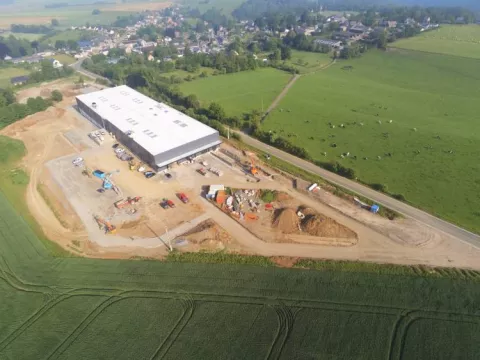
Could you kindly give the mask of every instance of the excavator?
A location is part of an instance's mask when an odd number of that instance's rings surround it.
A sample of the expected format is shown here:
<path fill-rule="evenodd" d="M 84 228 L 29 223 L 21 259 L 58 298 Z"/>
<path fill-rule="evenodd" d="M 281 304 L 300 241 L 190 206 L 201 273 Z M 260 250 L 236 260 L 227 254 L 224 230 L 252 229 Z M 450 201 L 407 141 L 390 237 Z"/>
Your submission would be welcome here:
<path fill-rule="evenodd" d="M 98 224 L 100 229 L 104 229 L 106 234 L 115 234 L 116 230 L 116 227 L 106 220 L 97 215 L 95 215 L 95 219 Z"/>

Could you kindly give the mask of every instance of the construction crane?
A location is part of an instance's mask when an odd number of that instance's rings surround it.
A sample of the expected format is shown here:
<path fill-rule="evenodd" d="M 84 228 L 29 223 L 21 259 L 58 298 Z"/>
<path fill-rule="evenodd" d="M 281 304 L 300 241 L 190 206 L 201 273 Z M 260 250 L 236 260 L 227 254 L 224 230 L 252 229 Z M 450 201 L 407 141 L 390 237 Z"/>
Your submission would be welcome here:
<path fill-rule="evenodd" d="M 104 229 L 106 234 L 115 234 L 116 230 L 116 227 L 106 220 L 97 215 L 94 216 L 94 217 L 99 226 L 100 229 Z"/>
<path fill-rule="evenodd" d="M 252 175 L 256 175 L 258 173 L 258 169 L 256 168 L 254 160 L 252 155 L 250 155 L 250 164 L 251 162 L 250 172 Z"/>

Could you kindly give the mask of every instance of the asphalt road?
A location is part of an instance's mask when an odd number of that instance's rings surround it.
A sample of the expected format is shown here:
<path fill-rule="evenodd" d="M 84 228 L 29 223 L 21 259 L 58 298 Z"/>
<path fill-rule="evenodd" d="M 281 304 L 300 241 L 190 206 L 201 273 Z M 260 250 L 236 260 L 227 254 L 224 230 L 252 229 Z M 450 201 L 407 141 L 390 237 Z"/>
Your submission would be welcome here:
<path fill-rule="evenodd" d="M 371 189 L 354 181 L 345 178 L 321 168 L 311 163 L 296 157 L 285 152 L 263 143 L 247 135 L 241 133 L 242 140 L 247 144 L 270 154 L 278 158 L 319 176 L 332 183 L 370 199 L 375 202 L 383 206 L 393 210 L 403 215 L 403 216 L 412 218 L 422 223 L 452 236 L 477 248 L 480 248 L 480 236 L 459 227 L 416 208 Z"/>
<path fill-rule="evenodd" d="M 85 69 L 81 66 L 83 62 L 86 59 L 81 59 L 76 62 L 70 65 L 75 71 L 81 74 L 94 80 L 99 79 L 104 79 L 108 81 L 110 81 L 109 80 L 99 75 L 93 73 Z"/>

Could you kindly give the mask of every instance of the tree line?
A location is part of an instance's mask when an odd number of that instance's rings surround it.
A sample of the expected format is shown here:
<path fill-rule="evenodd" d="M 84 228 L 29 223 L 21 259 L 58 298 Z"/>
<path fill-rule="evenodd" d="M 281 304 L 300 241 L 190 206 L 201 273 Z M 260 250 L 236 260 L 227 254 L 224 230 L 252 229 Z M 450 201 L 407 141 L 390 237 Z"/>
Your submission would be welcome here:
<path fill-rule="evenodd" d="M 25 33 L 42 34 L 46 34 L 50 33 L 53 29 L 49 26 L 43 25 L 32 25 L 16 24 L 12 24 L 11 27 L 11 32 L 16 33 Z"/>
<path fill-rule="evenodd" d="M 6 55 L 13 57 L 13 58 L 31 55 L 35 52 L 34 51 L 31 42 L 25 39 L 18 39 L 12 35 L 6 37 L 0 36 L 0 58 L 3 59 Z"/>
<path fill-rule="evenodd" d="M 46 110 L 49 107 L 55 102 L 62 100 L 63 96 L 58 90 L 54 90 L 51 94 L 50 98 L 45 99 L 39 96 L 34 98 L 28 98 L 26 103 L 17 103 L 15 95 L 11 89 L 0 90 L 0 128 L 6 127 L 6 126 L 29 115 Z"/>

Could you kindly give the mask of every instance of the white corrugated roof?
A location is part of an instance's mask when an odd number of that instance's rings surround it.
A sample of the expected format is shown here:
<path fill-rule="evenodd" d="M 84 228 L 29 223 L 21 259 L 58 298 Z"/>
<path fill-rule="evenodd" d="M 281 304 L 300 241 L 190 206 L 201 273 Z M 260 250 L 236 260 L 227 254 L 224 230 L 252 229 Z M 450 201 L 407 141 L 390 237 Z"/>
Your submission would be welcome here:
<path fill-rule="evenodd" d="M 133 140 L 153 155 L 156 155 L 212 134 L 217 133 L 216 130 L 188 116 L 165 104 L 156 101 L 125 85 L 77 96 L 80 100 L 103 118 L 107 120 L 125 133 L 131 131 Z M 92 103 L 96 103 L 96 107 L 92 108 Z"/>

